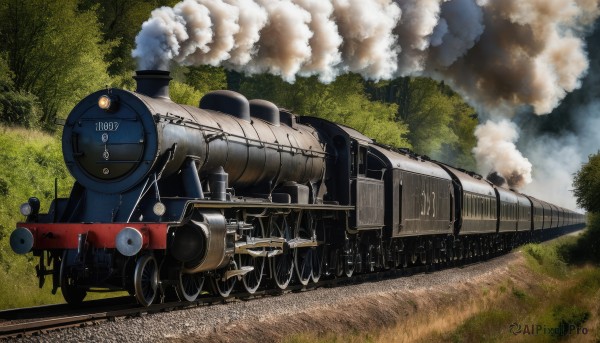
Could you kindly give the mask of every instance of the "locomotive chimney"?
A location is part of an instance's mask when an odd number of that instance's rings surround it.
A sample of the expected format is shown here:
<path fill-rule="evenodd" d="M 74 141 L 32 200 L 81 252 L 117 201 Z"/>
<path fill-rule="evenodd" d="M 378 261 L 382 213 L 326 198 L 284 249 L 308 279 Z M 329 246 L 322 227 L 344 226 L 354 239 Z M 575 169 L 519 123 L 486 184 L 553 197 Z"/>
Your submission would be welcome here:
<path fill-rule="evenodd" d="M 171 79 L 169 71 L 157 70 L 138 70 L 133 78 L 136 80 L 137 84 L 136 92 L 153 98 L 159 98 L 167 100 L 170 100 L 169 93 L 169 83 Z"/>

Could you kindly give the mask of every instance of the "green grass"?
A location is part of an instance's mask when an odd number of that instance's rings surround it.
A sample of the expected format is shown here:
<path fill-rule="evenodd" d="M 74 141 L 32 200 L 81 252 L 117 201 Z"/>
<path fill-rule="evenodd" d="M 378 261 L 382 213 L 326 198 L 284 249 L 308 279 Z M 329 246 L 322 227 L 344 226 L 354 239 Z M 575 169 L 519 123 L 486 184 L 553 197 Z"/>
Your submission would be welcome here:
<path fill-rule="evenodd" d="M 572 244 L 566 244 L 559 248 L 558 252 L 568 263 L 582 265 L 591 263 L 600 266 L 600 213 L 588 213 L 587 224 L 587 229 L 577 238 L 573 238 Z"/>
<path fill-rule="evenodd" d="M 560 279 L 563 279 L 567 276 L 568 268 L 567 264 L 564 260 L 559 251 L 563 246 L 573 244 L 574 240 L 574 237 L 568 237 L 542 245 L 538 244 L 526 244 L 520 249 L 524 252 L 530 266 L 534 271 L 540 274 L 549 276 Z"/>
<path fill-rule="evenodd" d="M 54 194 L 54 180 L 58 177 L 58 195 L 63 197 L 68 196 L 73 180 L 67 171 L 62 158 L 60 137 L 47 134 L 40 131 L 0 126 L 0 309 L 63 302 L 62 296 L 58 295 L 54 296 L 50 295 L 51 277 L 47 278 L 46 287 L 40 291 L 34 268 L 38 261 L 30 254 L 22 256 L 13 253 L 9 245 L 9 238 L 18 221 L 25 220 L 19 212 L 19 206 L 32 196 L 38 197 L 41 202 L 41 212 L 47 211 Z"/>
<path fill-rule="evenodd" d="M 463 323 L 463 324 L 447 337 L 451 341 L 456 343 L 471 342 L 499 342 L 504 341 L 503 333 L 506 329 L 506 327 L 498 326 L 498 323 L 509 323 L 513 315 L 508 311 L 500 309 L 491 309 L 479 313 L 475 316 L 473 316 Z"/>
<path fill-rule="evenodd" d="M 565 257 L 560 253 L 579 243 L 576 238 L 565 237 L 546 244 L 528 244 L 522 248 L 530 270 L 540 282 L 531 289 L 525 290 L 514 287 L 510 284 L 499 286 L 499 294 L 507 294 L 507 289 L 512 289 L 512 296 L 501 297 L 495 308 L 480 312 L 468 319 L 453 332 L 441 337 L 444 341 L 463 342 L 499 342 L 509 340 L 532 342 L 556 342 L 566 338 L 578 340 L 576 336 L 566 334 L 573 327 L 586 328 L 596 335 L 600 328 L 600 308 L 600 268 L 588 265 L 586 266 L 570 265 L 565 262 Z M 512 336 L 508 329 L 511 322 L 523 325 L 536 325 L 543 328 L 535 334 Z"/>

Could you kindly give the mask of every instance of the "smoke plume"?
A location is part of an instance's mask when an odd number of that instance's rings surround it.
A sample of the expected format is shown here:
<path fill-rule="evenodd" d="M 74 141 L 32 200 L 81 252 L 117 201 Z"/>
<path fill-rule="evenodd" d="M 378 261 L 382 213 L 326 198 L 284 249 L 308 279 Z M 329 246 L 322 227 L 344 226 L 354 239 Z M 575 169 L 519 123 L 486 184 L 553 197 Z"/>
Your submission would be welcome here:
<path fill-rule="evenodd" d="M 473 149 L 478 165 L 478 169 L 482 171 L 488 170 L 491 173 L 495 173 L 504 178 L 508 187 L 518 189 L 531 182 L 531 177 L 532 165 L 517 149 L 515 143 L 519 137 L 518 130 L 515 124 L 506 120 L 502 120 L 499 122 L 487 121 L 486 123 L 477 127 L 475 131 L 475 135 L 478 139 L 477 146 Z"/>
<path fill-rule="evenodd" d="M 154 10 L 136 38 L 136 47 L 132 54 L 139 62 L 140 69 L 168 69 L 170 64 L 196 65 L 203 64 L 218 65 L 247 74 L 268 73 L 279 75 L 288 82 L 293 82 L 296 76 L 317 75 L 322 82 L 329 82 L 342 73 L 357 73 L 370 80 L 390 79 L 401 76 L 426 76 L 443 81 L 463 96 L 485 118 L 511 118 L 517 113 L 529 110 L 539 115 L 551 112 L 568 93 L 579 87 L 589 65 L 583 38 L 599 16 L 599 0 L 266 0 L 185 0 L 172 7 L 162 7 Z M 516 130 L 510 123 L 496 120 L 478 127 L 476 154 L 479 166 L 497 172 L 513 187 L 520 187 L 531 181 L 531 164 L 515 149 Z M 497 158 L 514 159 L 500 162 Z M 509 149 L 503 154 L 500 147 Z"/>
<path fill-rule="evenodd" d="M 566 94 L 577 87 L 588 66 L 588 62 L 581 36 L 599 15 L 597 0 L 274 0 L 185 0 L 172 7 L 162 7 L 154 10 L 136 38 L 136 48 L 132 53 L 139 61 L 140 69 L 168 69 L 170 63 L 220 65 L 249 74 L 267 72 L 281 76 L 292 83 L 296 75 L 318 75 L 323 82 L 330 82 L 340 73 L 357 72 L 367 79 L 378 80 L 410 75 L 424 75 L 445 81 L 477 107 L 490 113 L 510 116 L 521 106 L 531 106 L 536 114 L 549 113 Z"/>

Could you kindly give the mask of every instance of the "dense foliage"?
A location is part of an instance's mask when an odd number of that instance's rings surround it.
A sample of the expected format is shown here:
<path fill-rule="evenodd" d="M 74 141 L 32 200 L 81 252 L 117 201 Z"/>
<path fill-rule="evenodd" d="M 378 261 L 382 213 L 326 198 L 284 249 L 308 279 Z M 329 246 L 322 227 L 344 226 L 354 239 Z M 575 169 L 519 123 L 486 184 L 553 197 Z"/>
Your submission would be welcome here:
<path fill-rule="evenodd" d="M 269 100 L 300 115 L 316 116 L 349 126 L 382 143 L 397 146 L 410 146 L 410 142 L 405 137 L 408 132 L 408 127 L 404 122 L 396 120 L 395 115 L 398 105 L 371 100 L 365 92 L 364 81 L 357 75 L 348 74 L 338 77 L 335 81 L 327 85 L 318 82 L 317 77 L 305 78 L 300 78 L 293 84 L 286 83 L 277 77 L 269 75 L 261 75 L 243 79 L 241 83 L 241 92 L 251 98 L 260 98 Z"/>
<path fill-rule="evenodd" d="M 0 308 L 6 308 L 36 305 L 61 301 L 61 299 L 50 299 L 49 282 L 45 290 L 38 290 L 38 283 L 35 274 L 35 266 L 38 260 L 31 255 L 16 255 L 11 250 L 8 239 L 18 221 L 22 221 L 23 217 L 19 213 L 19 205 L 26 201 L 33 194 L 41 200 L 42 211 L 47 211 L 51 201 L 54 197 L 54 181 L 58 178 L 58 197 L 67 197 L 73 182 L 63 162 L 59 137 L 31 129 L 10 128 L 0 124 L 0 261 Z"/>
<path fill-rule="evenodd" d="M 578 206 L 588 211 L 588 228 L 577 242 L 576 246 L 565 249 L 565 255 L 574 262 L 584 262 L 591 261 L 600 264 L 600 152 L 590 156 L 588 161 L 575 175 L 573 184 L 574 188 L 574 192 Z"/>
<path fill-rule="evenodd" d="M 584 164 L 575 176 L 574 179 L 574 193 L 577 199 L 578 206 L 585 209 L 590 212 L 600 213 L 600 153 L 590 156 L 588 163 Z"/>
<path fill-rule="evenodd" d="M 43 125 L 50 125 L 58 116 L 64 116 L 78 99 L 93 90 L 108 85 L 107 65 L 104 59 L 104 52 L 110 45 L 102 40 L 101 26 L 94 11 L 79 11 L 77 0 L 26 0 L 7 0 L 0 4 L 0 37 L 3 44 L 1 49 L 6 56 L 12 75 L 15 91 L 34 94 L 38 99 L 42 111 L 40 120 Z"/>
<path fill-rule="evenodd" d="M 10 69 L 6 60 L 1 54 L 0 57 L 0 122 L 8 124 L 14 124 L 30 128 L 35 127 L 39 122 L 39 118 L 41 111 L 38 104 L 37 97 L 30 93 L 22 91 L 15 91 L 13 79 L 14 75 Z"/>

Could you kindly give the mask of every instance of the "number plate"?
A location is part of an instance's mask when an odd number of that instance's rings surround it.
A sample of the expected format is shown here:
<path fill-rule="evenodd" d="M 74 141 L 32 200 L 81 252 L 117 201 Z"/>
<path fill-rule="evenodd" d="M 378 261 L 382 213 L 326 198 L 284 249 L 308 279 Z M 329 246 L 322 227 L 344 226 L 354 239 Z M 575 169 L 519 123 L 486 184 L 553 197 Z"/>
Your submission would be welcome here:
<path fill-rule="evenodd" d="M 95 125 L 95 130 L 98 131 L 117 131 L 119 127 L 119 122 L 115 121 L 107 121 L 105 122 L 96 122 Z"/>

